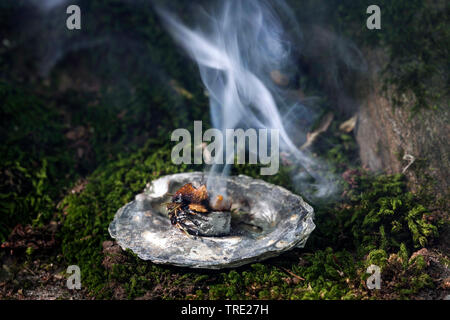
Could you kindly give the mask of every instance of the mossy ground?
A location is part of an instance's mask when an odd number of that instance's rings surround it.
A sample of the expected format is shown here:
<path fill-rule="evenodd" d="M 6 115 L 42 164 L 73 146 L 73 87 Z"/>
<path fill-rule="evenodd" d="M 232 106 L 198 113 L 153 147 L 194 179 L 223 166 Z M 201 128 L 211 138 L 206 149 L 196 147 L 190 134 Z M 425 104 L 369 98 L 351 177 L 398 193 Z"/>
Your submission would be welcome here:
<path fill-rule="evenodd" d="M 357 166 L 355 136 L 338 131 L 338 122 L 346 119 L 336 118 L 326 136 L 318 138 L 314 151 L 326 160 L 332 171 L 341 176 L 339 196 L 327 201 L 314 201 L 316 228 L 304 249 L 296 249 L 278 258 L 230 270 L 216 271 L 195 270 L 156 265 L 142 261 L 130 252 L 123 252 L 112 243 L 107 228 L 117 210 L 142 190 L 149 181 L 166 174 L 204 169 L 200 166 L 174 166 L 170 159 L 170 131 L 180 127 L 190 128 L 195 120 L 203 120 L 205 127 L 209 123 L 208 104 L 195 66 L 177 52 L 150 9 L 139 9 L 140 15 L 120 1 L 113 1 L 112 12 L 87 21 L 102 26 L 102 35 L 121 34 L 134 27 L 133 41 L 89 51 L 81 57 L 70 56 L 58 64 L 50 75 L 48 84 L 18 80 L 8 63 L 13 59 L 8 51 L 0 55 L 0 63 L 3 79 L 0 83 L 1 120 L 0 203 L 0 242 L 4 241 L 16 224 L 31 224 L 37 229 L 55 221 L 61 226 L 56 235 L 60 247 L 45 259 L 61 266 L 76 264 L 81 267 L 83 286 L 89 295 L 99 298 L 210 299 L 326 299 L 413 298 L 425 289 L 432 289 L 438 286 L 421 254 L 411 259 L 413 252 L 425 247 L 430 248 L 441 242 L 444 228 L 448 228 L 444 219 L 428 209 L 434 200 L 407 191 L 403 176 L 372 175 Z M 84 70 L 99 69 L 93 82 L 99 89 L 85 90 L 74 82 L 61 89 L 61 84 L 68 69 L 76 75 L 70 61 L 78 61 Z M 382 291 L 372 291 L 365 287 L 366 267 L 374 263 L 382 268 Z M 281 185 L 295 192 L 289 177 L 291 167 L 285 166 L 277 176 L 265 177 L 269 182 Z M 365 2 L 344 5 L 348 13 L 337 14 L 336 29 L 350 19 Z M 397 49 L 399 34 L 382 33 L 380 42 Z M 241 173 L 260 178 L 255 166 L 235 166 L 233 174 Z M 405 75 L 400 71 L 400 84 L 423 69 L 421 65 Z M 40 253 L 31 247 L 26 251 L 24 266 Z M 93 12 L 104 9 L 101 1 L 95 3 L 83 2 Z M 393 24 L 399 9 L 392 8 L 396 12 L 385 21 Z M 5 17 L 4 30 L 15 33 Z M 17 12 L 17 6 L 11 6 L 1 11 Z M 325 113 L 332 106 L 325 102 L 321 107 Z M 170 76 L 162 75 L 154 66 L 165 70 Z M 411 29 L 414 34 L 428 29 Z M 393 58 L 402 54 L 393 49 Z M 123 58 L 128 49 L 132 58 Z M 134 54 L 138 42 L 139 56 Z M 8 254 L 1 251 L 0 259 Z"/>
<path fill-rule="evenodd" d="M 88 185 L 80 194 L 67 196 L 63 202 L 64 225 L 61 231 L 64 262 L 68 264 L 77 264 L 82 267 L 83 283 L 91 289 L 93 293 L 102 297 L 110 297 L 121 286 L 127 299 L 147 295 L 154 298 L 161 294 L 160 298 L 237 299 L 257 298 L 268 299 L 332 299 L 361 298 L 368 294 L 364 284 L 365 270 L 372 262 L 383 268 L 391 266 L 386 261 L 391 253 L 402 255 L 405 270 L 409 267 L 407 250 L 412 251 L 422 247 L 437 236 L 437 227 L 425 220 L 429 213 L 415 196 L 407 192 L 401 176 L 386 176 L 372 177 L 356 174 L 351 177 L 357 181 L 339 204 L 316 206 L 316 228 L 304 250 L 296 250 L 272 261 L 220 272 L 191 270 L 159 266 L 141 260 L 128 251 L 124 256 L 116 252 L 105 269 L 103 242 L 109 239 L 107 228 L 118 208 L 133 199 L 134 195 L 142 190 L 147 182 L 162 175 L 195 169 L 191 167 L 181 167 L 170 164 L 170 147 L 149 143 L 137 153 L 109 164 L 99 169 L 90 176 Z M 411 288 L 409 295 L 416 294 L 421 288 L 433 286 L 423 267 L 413 266 L 415 278 L 406 278 L 398 285 L 402 288 Z M 250 174 L 257 170 L 241 170 L 235 171 Z M 399 297 L 408 297 L 400 292 Z"/>

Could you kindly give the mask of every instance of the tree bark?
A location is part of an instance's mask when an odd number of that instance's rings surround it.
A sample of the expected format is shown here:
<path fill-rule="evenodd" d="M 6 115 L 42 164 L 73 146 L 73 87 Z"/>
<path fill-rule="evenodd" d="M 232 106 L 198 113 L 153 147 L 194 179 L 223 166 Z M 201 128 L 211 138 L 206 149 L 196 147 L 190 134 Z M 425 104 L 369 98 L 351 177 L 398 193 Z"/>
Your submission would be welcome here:
<path fill-rule="evenodd" d="M 388 57 L 381 51 L 371 51 L 366 54 L 369 66 L 370 90 L 362 102 L 358 112 L 358 122 L 356 130 L 356 136 L 359 147 L 360 157 L 363 165 L 374 171 L 381 171 L 392 174 L 404 172 L 408 180 L 409 186 L 412 191 L 417 191 L 422 187 L 431 183 L 431 191 L 440 196 L 448 196 L 450 176 L 449 171 L 450 133 L 448 100 L 440 102 L 438 110 L 425 109 L 418 112 L 415 116 L 411 117 L 411 107 L 414 102 L 413 97 L 403 96 L 402 106 L 393 108 L 390 97 L 391 88 L 383 92 L 382 87 L 381 71 L 384 67 Z"/>

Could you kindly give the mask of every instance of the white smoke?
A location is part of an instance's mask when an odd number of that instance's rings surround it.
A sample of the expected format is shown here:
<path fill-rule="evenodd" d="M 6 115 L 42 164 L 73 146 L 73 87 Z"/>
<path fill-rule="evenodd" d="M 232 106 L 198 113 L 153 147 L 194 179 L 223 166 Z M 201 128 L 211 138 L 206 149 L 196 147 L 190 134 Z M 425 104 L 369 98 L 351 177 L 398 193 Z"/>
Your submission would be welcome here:
<path fill-rule="evenodd" d="M 31 3 L 40 9 L 44 11 L 47 11 L 52 10 L 52 9 L 67 3 L 69 1 L 67 0 L 29 0 Z"/>
<path fill-rule="evenodd" d="M 299 101 L 290 101 L 285 92 L 276 85 L 270 75 L 271 71 L 281 70 L 286 74 L 296 69 L 291 60 L 292 49 L 280 20 L 273 7 L 267 1 L 247 0 L 230 0 L 221 2 L 221 7 L 206 16 L 206 22 L 194 29 L 183 24 L 177 17 L 162 9 L 158 10 L 173 37 L 198 64 L 202 80 L 209 93 L 212 125 L 220 130 L 239 128 L 259 128 L 278 129 L 280 133 L 280 151 L 290 155 L 293 160 L 304 168 L 294 178 L 298 187 L 303 190 L 312 183 L 316 190 L 316 196 L 324 196 L 333 191 L 334 185 L 323 165 L 306 153 L 298 149 L 291 139 L 292 131 L 285 127 L 284 115 L 280 110 L 289 112 L 305 110 Z M 304 131 L 306 128 L 297 127 L 296 130 Z"/>

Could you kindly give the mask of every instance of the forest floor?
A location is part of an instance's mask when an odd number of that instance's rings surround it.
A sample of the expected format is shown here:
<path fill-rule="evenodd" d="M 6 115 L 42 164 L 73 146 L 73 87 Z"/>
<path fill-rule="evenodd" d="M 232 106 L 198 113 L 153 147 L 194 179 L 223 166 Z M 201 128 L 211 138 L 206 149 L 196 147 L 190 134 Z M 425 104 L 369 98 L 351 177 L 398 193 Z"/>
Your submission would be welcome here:
<path fill-rule="evenodd" d="M 32 40 L 12 26 L 18 7 L 3 8 L 2 13 L 9 12 L 8 18 L 0 19 L 0 26 L 5 33 L 0 36 L 0 115 L 2 143 L 0 147 L 0 266 L 0 299 L 414 299 L 450 299 L 448 199 L 434 199 L 425 186 L 415 193 L 409 192 L 404 176 L 373 173 L 361 167 L 357 153 L 358 148 L 352 128 L 343 130 L 341 126 L 351 115 L 339 114 L 310 73 L 300 76 L 293 84 L 302 96 L 317 96 L 319 115 L 311 131 L 321 126 L 322 120 L 332 113 L 334 118 L 311 145 L 311 151 L 326 161 L 331 171 L 339 177 L 339 192 L 335 198 L 324 201 L 305 198 L 314 207 L 316 227 L 304 249 L 295 249 L 273 259 L 229 270 L 213 271 L 162 266 L 141 260 L 130 251 L 123 251 L 109 236 L 107 228 L 117 210 L 145 188 L 148 182 L 165 174 L 203 170 L 202 165 L 176 166 L 170 160 L 171 145 L 170 130 L 183 127 L 191 129 L 194 119 L 210 125 L 208 98 L 205 94 L 195 65 L 179 53 L 157 22 L 154 13 L 140 10 L 140 15 L 119 1 L 109 15 L 97 17 L 97 23 L 107 25 L 106 44 L 65 51 L 49 72 L 42 74 L 42 64 L 36 63 L 40 39 Z M 288 164 L 281 167 L 279 175 L 262 177 L 268 181 L 298 193 L 290 178 L 293 168 Z M 367 289 L 367 267 L 372 263 L 381 267 L 381 290 Z M 81 267 L 81 290 L 69 290 L 67 284 L 69 264 Z M 237 165 L 232 173 L 260 178 L 258 166 Z M 130 25 L 139 27 L 135 34 L 125 42 L 123 37 Z M 103 10 L 92 3 L 92 10 Z"/>

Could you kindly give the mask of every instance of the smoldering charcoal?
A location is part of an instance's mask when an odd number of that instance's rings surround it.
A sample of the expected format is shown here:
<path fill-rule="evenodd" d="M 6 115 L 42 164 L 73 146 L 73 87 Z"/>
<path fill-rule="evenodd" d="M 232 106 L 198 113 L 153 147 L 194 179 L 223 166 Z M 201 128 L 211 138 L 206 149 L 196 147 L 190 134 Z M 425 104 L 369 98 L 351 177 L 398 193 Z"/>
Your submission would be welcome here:
<path fill-rule="evenodd" d="M 164 176 L 154 181 L 131 202 L 119 209 L 109 227 L 109 233 L 123 249 L 130 249 L 142 259 L 151 261 L 155 263 L 196 268 L 217 269 L 235 267 L 276 256 L 295 247 L 303 247 L 315 226 L 313 221 L 314 211 L 302 198 L 281 187 L 243 175 L 223 177 L 223 181 L 226 186 L 227 196 L 233 202 L 229 221 L 225 212 L 212 213 L 220 216 L 209 216 L 205 225 L 198 228 L 208 231 L 208 226 L 223 223 L 221 227 L 229 233 L 220 236 L 213 232 L 209 235 L 187 235 L 171 225 L 167 212 L 166 206 L 177 189 L 188 183 L 198 186 L 202 185 L 207 178 L 203 172 L 192 172 Z"/>

